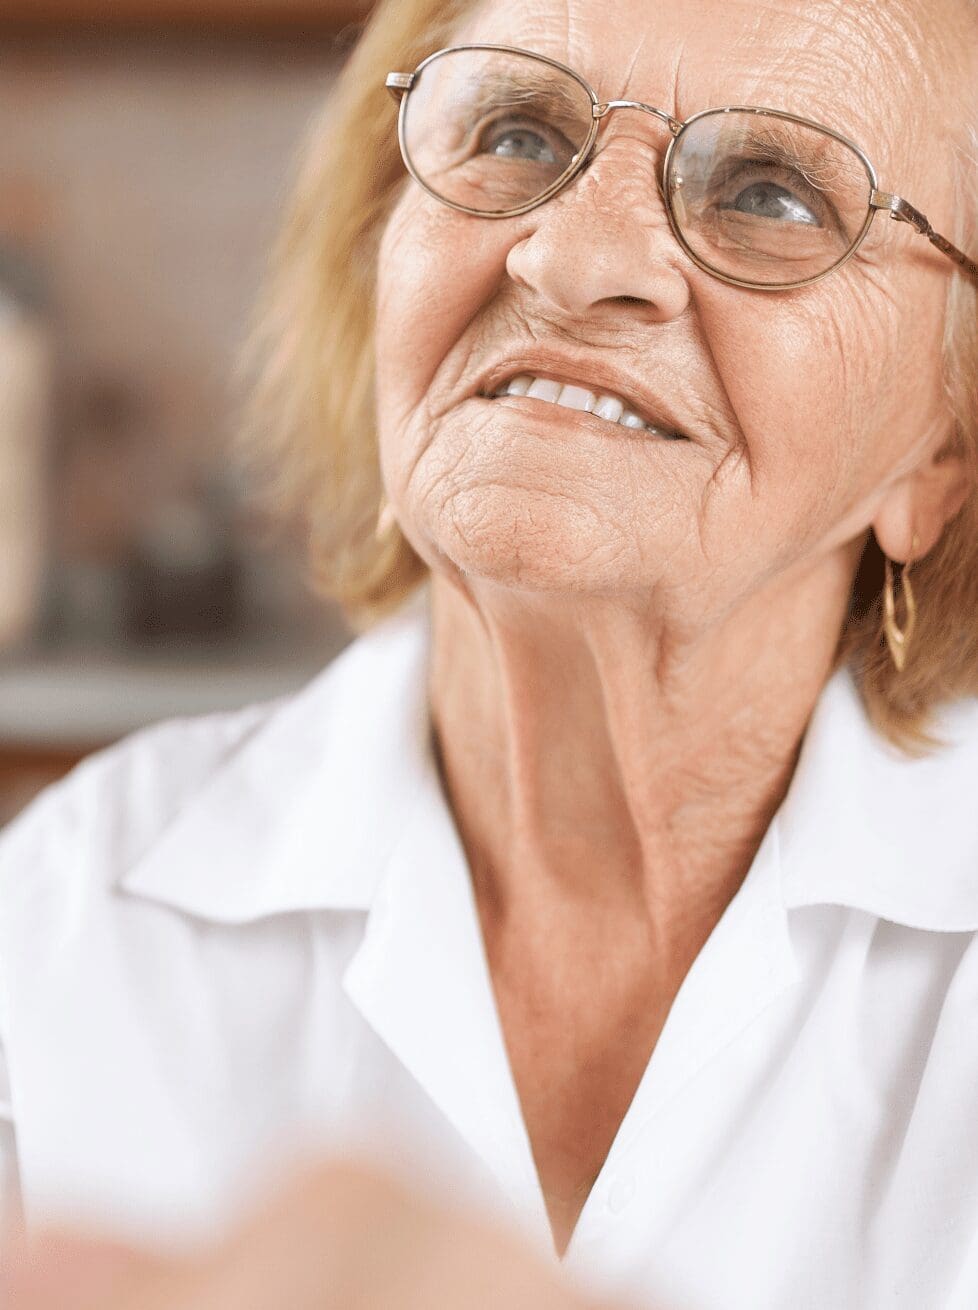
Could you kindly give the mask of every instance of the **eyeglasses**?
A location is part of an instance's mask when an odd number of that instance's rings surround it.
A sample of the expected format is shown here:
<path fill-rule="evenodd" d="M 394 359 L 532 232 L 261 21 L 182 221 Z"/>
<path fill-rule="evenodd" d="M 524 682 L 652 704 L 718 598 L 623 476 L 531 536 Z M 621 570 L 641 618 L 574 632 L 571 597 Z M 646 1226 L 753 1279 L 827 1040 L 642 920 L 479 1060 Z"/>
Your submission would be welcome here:
<path fill-rule="evenodd" d="M 879 191 L 875 170 L 864 152 L 845 136 L 808 119 L 778 110 L 746 106 L 707 109 L 680 123 L 663 110 L 632 100 L 601 102 L 590 85 L 572 69 L 542 54 L 503 45 L 473 44 L 444 48 L 425 58 L 412 73 L 389 72 L 385 84 L 399 104 L 398 137 L 403 160 L 411 176 L 436 199 L 463 212 L 488 218 L 505 218 L 526 213 L 561 191 L 589 163 L 601 121 L 615 108 L 639 109 L 661 120 L 673 134 L 665 155 L 660 189 L 674 236 L 696 265 L 727 283 L 756 290 L 784 290 L 810 285 L 844 265 L 864 241 L 878 210 L 909 224 L 978 282 L 978 265 L 933 230 L 926 217 L 901 197 Z"/>

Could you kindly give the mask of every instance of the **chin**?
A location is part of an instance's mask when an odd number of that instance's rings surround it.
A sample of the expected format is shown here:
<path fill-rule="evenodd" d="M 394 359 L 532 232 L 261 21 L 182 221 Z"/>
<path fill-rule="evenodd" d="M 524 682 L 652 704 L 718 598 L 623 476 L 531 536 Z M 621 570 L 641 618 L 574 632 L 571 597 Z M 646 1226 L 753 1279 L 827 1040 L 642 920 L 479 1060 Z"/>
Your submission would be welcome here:
<path fill-rule="evenodd" d="M 512 587 L 535 591 L 584 592 L 622 591 L 639 584 L 626 567 L 631 553 L 624 539 L 611 535 L 607 519 L 567 496 L 491 485 L 461 489 L 435 511 L 430 499 L 427 503 L 429 513 L 414 521 L 408 530 L 409 539 L 431 568 L 444 569 L 446 562 L 462 575 Z"/>

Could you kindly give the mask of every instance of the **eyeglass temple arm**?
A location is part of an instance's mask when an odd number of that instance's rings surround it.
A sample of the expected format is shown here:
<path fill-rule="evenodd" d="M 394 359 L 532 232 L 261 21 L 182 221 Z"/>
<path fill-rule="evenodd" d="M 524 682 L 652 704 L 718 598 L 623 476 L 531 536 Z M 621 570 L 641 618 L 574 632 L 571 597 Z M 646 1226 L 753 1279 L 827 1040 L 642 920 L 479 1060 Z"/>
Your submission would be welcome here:
<path fill-rule="evenodd" d="M 871 198 L 871 204 L 874 208 L 889 210 L 892 219 L 908 223 L 915 228 L 918 233 L 925 236 L 939 250 L 961 266 L 978 282 L 978 265 L 941 235 L 934 231 L 927 218 L 904 199 L 898 196 L 874 191 Z"/>

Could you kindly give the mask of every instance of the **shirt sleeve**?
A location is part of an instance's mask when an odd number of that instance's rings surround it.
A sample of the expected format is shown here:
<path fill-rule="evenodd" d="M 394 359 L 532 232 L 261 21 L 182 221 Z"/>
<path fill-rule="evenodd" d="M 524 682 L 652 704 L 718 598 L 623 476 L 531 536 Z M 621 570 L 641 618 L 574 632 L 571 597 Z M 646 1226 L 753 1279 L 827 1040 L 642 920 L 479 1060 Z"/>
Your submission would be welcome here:
<path fill-rule="evenodd" d="M 7 1227 L 22 1227 L 25 1222 L 23 1186 L 14 1116 L 9 1034 L 10 1001 L 8 991 L 7 963 L 9 959 L 10 903 L 13 897 L 11 888 L 21 883 L 22 870 L 36 868 L 38 850 L 20 846 L 19 841 L 30 838 L 38 825 L 32 815 L 46 815 L 53 799 L 62 789 L 62 782 L 55 782 L 46 787 L 13 819 L 0 830 L 0 1236 Z"/>
<path fill-rule="evenodd" d="M 7 1064 L 3 1047 L 0 1043 L 0 1224 L 23 1223 L 23 1207 L 16 1144 L 16 1134 L 14 1124 Z"/>
<path fill-rule="evenodd" d="M 0 1235 L 7 1226 L 23 1226 L 24 1220 L 23 1195 L 17 1151 L 16 1132 L 13 1113 L 11 1080 L 5 1044 L 9 1010 L 3 969 L 4 953 L 0 949 Z M 3 881 L 0 877 L 0 898 L 3 893 Z M 0 848 L 7 830 L 0 834 Z"/>

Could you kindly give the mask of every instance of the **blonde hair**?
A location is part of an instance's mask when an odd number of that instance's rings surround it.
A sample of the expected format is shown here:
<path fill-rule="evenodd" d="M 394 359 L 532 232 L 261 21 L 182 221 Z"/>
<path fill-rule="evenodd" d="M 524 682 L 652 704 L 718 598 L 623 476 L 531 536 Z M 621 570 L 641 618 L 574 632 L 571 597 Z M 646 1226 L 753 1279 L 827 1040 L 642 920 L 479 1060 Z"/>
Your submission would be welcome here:
<path fill-rule="evenodd" d="M 339 603 L 351 627 L 360 632 L 397 607 L 427 575 L 427 568 L 399 532 L 379 542 L 373 534 L 382 490 L 375 425 L 373 345 L 376 259 L 385 222 L 408 181 L 396 141 L 396 108 L 383 84 L 388 70 L 411 70 L 431 51 L 450 42 L 474 0 L 381 0 L 320 113 L 311 125 L 287 218 L 275 247 L 241 369 L 250 391 L 235 445 L 256 487 L 256 502 L 266 508 L 269 525 L 298 521 L 306 541 L 310 585 L 316 594 Z M 909 573 L 918 605 L 917 627 L 906 669 L 897 675 L 882 640 L 881 600 L 884 559 L 872 533 L 857 573 L 848 620 L 841 635 L 834 666 L 851 665 L 869 717 L 883 735 L 909 754 L 923 754 L 942 743 L 927 731 L 931 714 L 943 701 L 978 693 L 978 494 L 973 494 L 947 527 L 938 546 Z M 944 355 L 946 387 L 957 423 L 950 449 L 967 457 L 978 488 L 978 290 L 963 274 L 950 280 Z M 971 253 L 978 249 L 978 122 L 973 122 L 958 153 L 960 200 L 952 242 Z"/>

